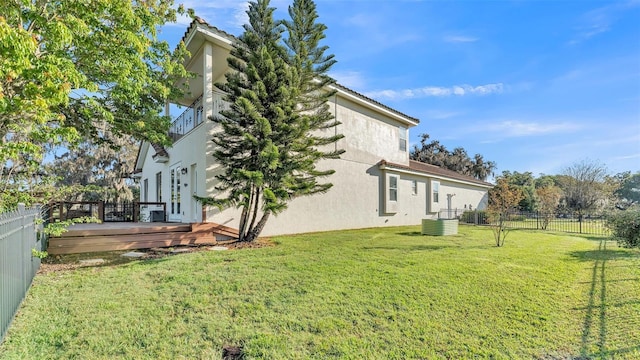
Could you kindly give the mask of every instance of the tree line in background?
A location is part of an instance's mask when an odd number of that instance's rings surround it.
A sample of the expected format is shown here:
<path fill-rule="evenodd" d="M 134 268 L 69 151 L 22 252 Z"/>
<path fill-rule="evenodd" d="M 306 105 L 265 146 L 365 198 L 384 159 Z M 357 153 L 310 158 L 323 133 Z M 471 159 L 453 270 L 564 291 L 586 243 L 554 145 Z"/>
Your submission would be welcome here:
<path fill-rule="evenodd" d="M 557 175 L 548 175 L 542 174 L 535 178 L 531 172 L 517 172 L 503 171 L 495 180 L 505 179 L 507 183 L 521 190 L 524 195 L 517 205 L 517 210 L 531 212 L 535 211 L 546 212 L 563 212 L 584 215 L 588 213 L 602 213 L 606 211 L 615 209 L 624 210 L 640 202 L 640 172 L 634 173 L 628 171 L 609 176 L 605 166 L 596 162 L 586 160 L 572 164 L 564 169 L 562 173 Z"/>
<path fill-rule="evenodd" d="M 427 133 L 421 135 L 420 145 L 415 145 L 410 153 L 410 159 L 437 166 L 446 169 L 484 181 L 488 178 L 493 175 L 497 165 L 492 161 L 485 161 L 481 154 L 475 154 L 473 158 L 470 157 L 465 149 L 461 147 L 457 147 L 450 151 L 437 140 L 433 140 L 429 141 L 430 137 Z"/>
<path fill-rule="evenodd" d="M 541 175 L 537 178 L 530 172 L 523 173 L 506 171 L 496 178 L 496 185 L 489 193 L 489 210 L 496 220 L 505 219 L 509 211 L 537 212 L 537 216 L 542 222 L 543 230 L 559 214 L 574 214 L 580 222 L 587 216 L 596 214 L 605 216 L 607 225 L 622 246 L 640 247 L 640 173 L 623 172 L 609 176 L 604 165 L 594 161 L 585 160 L 567 166 L 560 175 Z M 496 236 L 497 243 L 501 244 L 498 236 Z"/>
<path fill-rule="evenodd" d="M 530 172 L 504 171 L 495 178 L 495 185 L 489 192 L 488 221 L 491 225 L 497 246 L 502 246 L 509 231 L 507 221 L 513 212 L 522 212 L 533 213 L 540 222 L 542 229 L 546 229 L 555 217 L 565 215 L 575 217 L 580 221 L 591 215 L 606 216 L 606 224 L 622 245 L 631 247 L 640 246 L 640 172 L 633 173 L 628 171 L 609 176 L 605 166 L 599 162 L 584 160 L 566 167 L 560 174 L 535 176 Z M 430 140 L 429 134 L 422 134 L 419 146 L 415 145 L 410 154 L 410 159 L 434 165 L 482 180 L 494 175 L 496 164 L 491 161 L 485 161 L 482 155 L 476 154 L 472 160 L 463 147 L 457 147 L 452 152 L 436 140 Z"/>

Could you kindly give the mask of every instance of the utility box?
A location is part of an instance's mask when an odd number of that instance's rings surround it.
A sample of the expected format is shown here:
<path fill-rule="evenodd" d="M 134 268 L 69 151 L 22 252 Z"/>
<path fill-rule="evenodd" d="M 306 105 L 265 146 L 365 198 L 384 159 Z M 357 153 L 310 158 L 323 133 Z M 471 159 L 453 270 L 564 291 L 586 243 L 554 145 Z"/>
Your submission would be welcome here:
<path fill-rule="evenodd" d="M 165 220 L 165 214 L 163 210 L 153 210 L 155 211 L 150 211 L 150 222 L 164 222 Z"/>
<path fill-rule="evenodd" d="M 458 219 L 422 219 L 422 234 L 425 235 L 439 236 L 448 235 L 456 235 L 458 232 Z"/>

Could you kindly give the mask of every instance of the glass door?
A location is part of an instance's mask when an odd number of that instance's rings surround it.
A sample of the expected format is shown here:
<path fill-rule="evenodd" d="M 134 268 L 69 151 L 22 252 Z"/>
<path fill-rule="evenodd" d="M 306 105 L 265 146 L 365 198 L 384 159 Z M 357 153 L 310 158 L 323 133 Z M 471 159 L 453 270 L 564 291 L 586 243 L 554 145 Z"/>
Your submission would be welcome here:
<path fill-rule="evenodd" d="M 171 195 L 170 200 L 171 200 L 168 211 L 169 211 L 169 221 L 176 222 L 182 222 L 181 203 L 181 187 L 180 189 L 181 181 L 181 165 L 178 163 L 170 168 L 170 191 Z"/>

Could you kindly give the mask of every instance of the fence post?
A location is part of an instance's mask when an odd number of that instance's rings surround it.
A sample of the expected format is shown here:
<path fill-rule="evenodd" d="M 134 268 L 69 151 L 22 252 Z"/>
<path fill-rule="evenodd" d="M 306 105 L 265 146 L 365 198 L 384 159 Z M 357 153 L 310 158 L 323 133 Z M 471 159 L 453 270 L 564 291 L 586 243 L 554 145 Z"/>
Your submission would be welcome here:
<path fill-rule="evenodd" d="M 536 211 L 536 230 L 539 230 L 539 211 Z"/>
<path fill-rule="evenodd" d="M 474 212 L 474 225 L 478 225 L 478 212 L 476 209 Z"/>
<path fill-rule="evenodd" d="M 98 216 L 101 222 L 104 222 L 104 201 L 99 201 L 98 206 Z"/>

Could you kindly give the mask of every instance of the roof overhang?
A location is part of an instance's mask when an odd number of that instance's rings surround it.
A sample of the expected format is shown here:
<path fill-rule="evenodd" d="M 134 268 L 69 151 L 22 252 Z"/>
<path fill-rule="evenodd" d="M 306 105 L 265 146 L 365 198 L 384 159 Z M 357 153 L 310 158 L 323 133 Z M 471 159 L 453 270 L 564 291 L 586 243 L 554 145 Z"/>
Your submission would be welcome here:
<path fill-rule="evenodd" d="M 394 164 L 388 163 L 384 161 L 379 163 L 379 169 L 384 171 L 387 170 L 392 171 L 398 173 L 416 176 L 425 177 L 457 183 L 482 188 L 489 189 L 493 187 L 493 185 L 486 183 L 482 183 L 471 181 L 467 181 L 460 179 L 449 177 L 445 175 L 434 174 L 422 171 L 407 168 L 398 166 Z"/>
<path fill-rule="evenodd" d="M 191 23 L 184 34 L 182 39 L 187 47 L 192 51 L 197 51 L 205 40 L 213 43 L 227 50 L 231 50 L 234 43 L 238 40 L 235 36 L 217 28 L 209 24 L 203 19 L 196 17 Z M 339 96 L 354 102 L 360 105 L 391 118 L 409 127 L 415 126 L 419 124 L 419 119 L 414 118 L 355 91 L 339 84 L 336 84 L 329 87 L 331 90 L 335 90 Z"/>
<path fill-rule="evenodd" d="M 375 102 L 365 97 L 339 85 L 340 86 L 330 86 L 329 88 L 336 91 L 341 96 L 360 105 L 373 110 L 389 117 L 402 123 L 407 125 L 409 127 L 417 126 L 419 122 L 418 120 L 404 115 L 394 110 L 383 105 L 379 105 Z"/>

